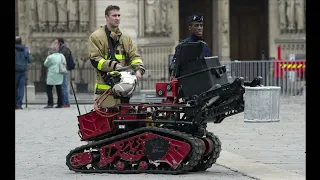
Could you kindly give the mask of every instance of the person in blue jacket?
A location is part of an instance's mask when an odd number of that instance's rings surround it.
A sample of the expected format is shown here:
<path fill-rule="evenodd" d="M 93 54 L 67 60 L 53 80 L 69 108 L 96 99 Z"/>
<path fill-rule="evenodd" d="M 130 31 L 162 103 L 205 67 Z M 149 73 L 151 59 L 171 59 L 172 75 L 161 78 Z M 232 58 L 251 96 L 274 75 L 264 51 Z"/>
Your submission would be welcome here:
<path fill-rule="evenodd" d="M 173 58 L 173 60 L 169 67 L 169 74 L 170 72 L 170 75 L 175 67 L 175 63 L 174 65 L 175 58 L 177 51 L 177 49 L 180 44 L 180 43 L 187 42 L 196 42 L 201 41 L 205 43 L 202 52 L 202 57 L 208 57 L 212 56 L 211 53 L 211 51 L 209 47 L 205 42 L 203 38 L 203 15 L 199 13 L 195 13 L 188 17 L 189 28 L 190 32 L 190 36 L 187 38 L 181 41 L 180 42 L 175 49 L 176 49 L 175 54 Z"/>
<path fill-rule="evenodd" d="M 15 109 L 23 109 L 22 107 L 25 90 L 27 76 L 28 66 L 32 61 L 32 58 L 30 54 L 30 50 L 24 45 L 23 46 L 21 37 L 17 36 L 15 38 L 15 94 L 16 98 Z"/>

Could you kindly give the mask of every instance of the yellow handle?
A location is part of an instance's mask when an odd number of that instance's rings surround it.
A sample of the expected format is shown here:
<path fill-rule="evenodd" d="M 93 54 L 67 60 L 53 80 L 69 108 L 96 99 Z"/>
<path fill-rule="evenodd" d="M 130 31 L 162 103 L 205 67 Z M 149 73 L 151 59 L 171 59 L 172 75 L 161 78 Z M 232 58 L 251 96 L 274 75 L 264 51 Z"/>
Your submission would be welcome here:
<path fill-rule="evenodd" d="M 146 123 L 146 126 L 155 126 L 155 123 Z M 152 120 L 152 116 L 146 118 L 149 120 Z"/>
<path fill-rule="evenodd" d="M 112 71 L 108 73 L 110 76 L 119 76 L 120 74 L 120 72 L 118 71 Z"/>

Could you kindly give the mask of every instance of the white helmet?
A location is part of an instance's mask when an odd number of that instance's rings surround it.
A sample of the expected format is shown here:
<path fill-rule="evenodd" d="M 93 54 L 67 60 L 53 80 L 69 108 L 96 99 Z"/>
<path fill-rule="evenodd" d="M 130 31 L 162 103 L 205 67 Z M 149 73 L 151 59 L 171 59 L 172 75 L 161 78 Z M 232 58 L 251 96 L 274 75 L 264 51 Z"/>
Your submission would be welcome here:
<path fill-rule="evenodd" d="M 124 72 L 120 72 L 120 81 L 113 86 L 112 88 L 112 92 L 118 96 L 121 97 L 131 97 L 134 91 L 136 86 L 137 80 L 136 76 L 131 72 L 123 71 Z"/>

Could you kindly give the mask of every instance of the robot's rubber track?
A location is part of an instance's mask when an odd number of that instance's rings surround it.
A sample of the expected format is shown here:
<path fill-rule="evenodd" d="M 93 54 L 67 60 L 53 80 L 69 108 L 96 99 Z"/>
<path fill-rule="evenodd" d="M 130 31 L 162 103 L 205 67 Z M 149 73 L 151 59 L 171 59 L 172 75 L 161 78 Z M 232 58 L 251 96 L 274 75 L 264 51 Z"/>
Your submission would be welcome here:
<path fill-rule="evenodd" d="M 143 173 L 166 174 L 177 174 L 186 173 L 190 171 L 197 165 L 201 158 L 202 151 L 203 151 L 200 139 L 185 133 L 179 131 L 175 131 L 170 129 L 155 127 L 144 127 L 131 131 L 112 137 L 97 141 L 89 143 L 85 145 L 78 147 L 71 151 L 66 157 L 66 164 L 70 170 L 77 172 L 84 173 L 115 173 L 119 174 L 120 173 L 125 174 Z M 86 150 L 90 150 L 90 148 L 98 149 L 103 146 L 107 145 L 116 141 L 124 139 L 140 133 L 144 133 L 145 132 L 151 132 L 172 138 L 174 137 L 185 140 L 190 144 L 191 148 L 189 155 L 185 158 L 187 158 L 187 163 L 181 162 L 181 166 L 175 169 L 164 169 L 160 168 L 143 170 L 139 170 L 125 169 L 121 171 L 116 170 L 112 169 L 100 169 L 93 165 L 92 167 L 83 166 L 80 168 L 76 168 L 71 165 L 71 157 L 76 154 L 84 152 Z"/>
<path fill-rule="evenodd" d="M 213 164 L 215 164 L 217 159 L 219 158 L 221 150 L 221 142 L 218 137 L 213 134 L 214 133 L 208 132 L 207 132 L 206 136 L 212 140 L 214 144 L 214 148 L 212 153 L 211 153 L 205 157 L 202 158 L 199 162 L 192 170 L 193 171 L 204 171 L 209 168 L 211 168 Z"/>

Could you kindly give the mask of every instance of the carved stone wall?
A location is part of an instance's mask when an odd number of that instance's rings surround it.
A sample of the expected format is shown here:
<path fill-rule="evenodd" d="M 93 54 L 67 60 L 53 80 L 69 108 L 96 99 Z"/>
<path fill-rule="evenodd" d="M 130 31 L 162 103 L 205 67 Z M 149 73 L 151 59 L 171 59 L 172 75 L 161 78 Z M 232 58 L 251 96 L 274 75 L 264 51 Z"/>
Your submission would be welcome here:
<path fill-rule="evenodd" d="M 277 46 L 280 46 L 282 50 L 282 59 L 288 60 L 290 54 L 306 54 L 305 46 L 306 36 L 305 32 L 306 28 L 306 23 L 305 18 L 306 8 L 305 4 L 306 0 L 279 0 L 275 1 L 269 0 L 269 11 L 270 41 L 270 52 L 271 56 L 276 57 L 276 50 Z"/>
<path fill-rule="evenodd" d="M 83 40 L 87 40 L 89 34 L 94 30 L 95 24 L 95 15 L 94 17 L 95 6 L 94 1 L 86 0 L 19 0 L 19 34 L 30 48 L 33 51 L 37 51 L 40 47 L 51 44 L 56 37 L 61 37 L 65 38 L 65 42 L 70 45 L 72 50 L 76 51 L 77 46 L 83 46 L 82 44 L 76 45 L 70 42 L 86 42 Z"/>
<path fill-rule="evenodd" d="M 81 61 L 81 57 L 85 57 L 88 55 L 87 50 L 87 41 L 90 34 L 92 32 L 96 29 L 95 8 L 95 0 L 18 0 L 18 13 L 19 35 L 22 37 L 23 43 L 27 45 L 33 54 L 41 51 L 45 52 L 48 47 L 53 44 L 55 38 L 60 37 L 64 38 L 65 42 L 72 52 L 78 65 L 81 66 L 84 61 Z M 79 69 L 75 69 L 72 73 L 75 82 L 79 82 L 81 78 Z M 33 61 L 33 66 L 38 66 L 38 68 L 33 70 L 29 75 L 36 74 L 40 74 L 39 65 L 42 63 Z M 94 75 L 83 76 L 85 82 L 94 83 Z M 38 79 L 32 79 L 37 77 L 29 77 L 31 83 Z M 85 66 L 90 66 L 88 62 Z M 92 89 L 90 84 L 89 90 Z"/>
<path fill-rule="evenodd" d="M 306 10 L 305 5 L 305 0 L 278 0 L 278 4 L 279 22 L 279 27 L 281 34 L 288 33 L 304 33 L 305 31 L 305 14 Z"/>
<path fill-rule="evenodd" d="M 144 35 L 148 37 L 150 37 L 169 36 L 172 31 L 172 23 L 170 20 L 170 13 L 172 10 L 173 5 L 171 0 L 145 0 L 143 6 L 144 4 Z"/>
<path fill-rule="evenodd" d="M 28 3 L 21 1 L 26 7 L 28 13 L 27 16 L 29 23 L 27 27 L 30 33 L 38 32 L 42 32 L 46 33 L 51 32 L 90 32 L 90 0 L 29 0 Z"/>

